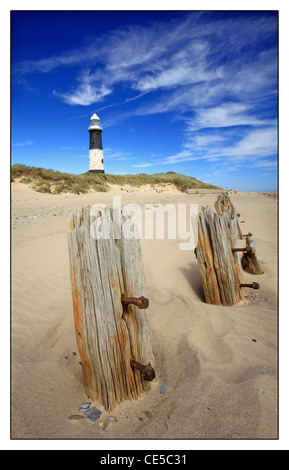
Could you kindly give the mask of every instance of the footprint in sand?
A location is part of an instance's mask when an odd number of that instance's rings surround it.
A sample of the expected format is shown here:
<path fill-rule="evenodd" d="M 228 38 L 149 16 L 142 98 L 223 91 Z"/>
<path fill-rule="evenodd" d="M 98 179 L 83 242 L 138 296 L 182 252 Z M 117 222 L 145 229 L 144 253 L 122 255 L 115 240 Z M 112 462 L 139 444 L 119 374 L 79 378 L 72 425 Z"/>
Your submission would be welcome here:
<path fill-rule="evenodd" d="M 158 288 L 151 287 L 150 291 L 150 296 L 152 301 L 158 304 L 163 305 L 167 304 L 172 302 L 176 296 L 170 291 L 166 289 Z"/>
<path fill-rule="evenodd" d="M 230 362 L 233 358 L 233 352 L 223 341 L 221 335 L 216 333 L 209 319 L 204 316 L 198 316 L 194 321 L 193 325 L 188 330 L 187 337 L 188 345 L 198 352 L 198 353 L 204 360 L 217 363 L 225 363 Z"/>

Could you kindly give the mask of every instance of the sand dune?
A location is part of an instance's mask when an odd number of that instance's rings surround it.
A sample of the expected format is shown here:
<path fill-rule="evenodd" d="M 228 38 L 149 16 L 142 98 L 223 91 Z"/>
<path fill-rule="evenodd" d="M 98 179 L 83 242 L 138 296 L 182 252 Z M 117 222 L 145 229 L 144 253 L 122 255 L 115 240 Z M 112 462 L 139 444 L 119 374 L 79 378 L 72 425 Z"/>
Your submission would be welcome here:
<path fill-rule="evenodd" d="M 179 240 L 142 240 L 143 259 L 147 282 L 147 293 L 149 297 L 155 362 L 157 377 L 150 392 L 143 394 L 138 400 L 123 403 L 108 414 L 99 403 L 94 403 L 102 412 L 101 419 L 94 424 L 85 419 L 77 421 L 69 420 L 68 416 L 79 413 L 79 405 L 87 400 L 82 382 L 82 372 L 76 343 L 72 309 L 66 234 L 67 219 L 71 210 L 80 206 L 100 202 L 111 204 L 113 195 L 121 195 L 123 204 L 134 201 L 144 208 L 145 204 L 196 204 L 214 206 L 216 191 L 187 195 L 171 190 L 158 194 L 148 190 L 128 193 L 117 188 L 108 193 L 77 195 L 66 194 L 58 195 L 36 193 L 18 182 L 12 184 L 12 299 L 11 322 L 11 439 L 276 439 L 278 435 L 277 386 L 277 314 L 277 199 L 264 194 L 250 193 L 232 194 L 231 199 L 244 222 L 242 230 L 252 232 L 264 273 L 261 277 L 244 273 L 245 282 L 258 281 L 261 286 L 260 290 L 252 292 L 245 301 L 235 307 L 219 307 L 205 304 L 194 252 L 179 250 Z M 160 393 L 160 385 L 165 386 L 165 394 Z M 109 416 L 116 418 L 107 421 Z"/>

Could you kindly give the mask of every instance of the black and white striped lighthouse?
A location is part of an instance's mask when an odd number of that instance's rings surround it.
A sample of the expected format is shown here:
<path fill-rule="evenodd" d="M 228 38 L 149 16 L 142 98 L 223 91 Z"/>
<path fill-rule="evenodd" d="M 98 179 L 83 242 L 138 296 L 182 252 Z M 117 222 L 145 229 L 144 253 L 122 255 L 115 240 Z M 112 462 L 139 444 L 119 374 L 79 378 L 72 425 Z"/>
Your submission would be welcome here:
<path fill-rule="evenodd" d="M 89 172 L 98 173 L 104 173 L 103 151 L 102 144 L 102 129 L 100 125 L 100 120 L 98 116 L 94 113 L 91 118 L 90 121 L 89 134 L 90 132 L 89 155 Z"/>

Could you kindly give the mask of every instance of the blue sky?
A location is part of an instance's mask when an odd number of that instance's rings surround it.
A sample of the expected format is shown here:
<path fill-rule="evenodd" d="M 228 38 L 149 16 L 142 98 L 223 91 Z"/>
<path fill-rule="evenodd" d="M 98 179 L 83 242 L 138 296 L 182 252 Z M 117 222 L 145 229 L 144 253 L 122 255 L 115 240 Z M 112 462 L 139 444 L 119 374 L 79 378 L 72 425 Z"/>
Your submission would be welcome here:
<path fill-rule="evenodd" d="M 13 11 L 11 15 L 11 164 L 18 163 L 78 174 L 88 171 L 89 121 L 94 111 L 99 115 L 103 129 L 104 164 L 106 173 L 117 174 L 154 173 L 172 171 L 182 173 L 212 184 L 249 191 L 272 191 L 277 190 L 278 156 L 278 17 L 275 11 Z"/>

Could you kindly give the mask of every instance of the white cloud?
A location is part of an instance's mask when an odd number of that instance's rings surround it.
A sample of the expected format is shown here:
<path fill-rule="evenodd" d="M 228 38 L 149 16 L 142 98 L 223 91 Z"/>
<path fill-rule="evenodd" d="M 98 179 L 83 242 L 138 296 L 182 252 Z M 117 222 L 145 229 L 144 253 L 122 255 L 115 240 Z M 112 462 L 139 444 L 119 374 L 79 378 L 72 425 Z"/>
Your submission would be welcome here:
<path fill-rule="evenodd" d="M 248 103 L 238 102 L 232 103 L 223 103 L 218 106 L 214 107 L 198 109 L 196 112 L 196 116 L 189 121 L 188 126 L 188 131 L 193 131 L 204 128 L 226 127 L 239 126 L 250 126 L 255 125 L 255 126 L 267 124 L 271 122 L 254 116 L 254 109 L 252 105 Z"/>
<path fill-rule="evenodd" d="M 99 88 L 94 87 L 86 81 L 81 83 L 78 88 L 71 92 L 65 93 L 59 93 L 53 90 L 53 94 L 60 97 L 66 104 L 73 105 L 78 105 L 87 106 L 97 102 L 102 101 L 105 96 L 111 93 L 111 91 L 103 85 Z"/>
<path fill-rule="evenodd" d="M 248 166 L 267 168 L 272 168 L 276 167 L 276 161 L 266 160 L 264 159 L 273 158 L 277 151 L 277 131 L 275 126 L 261 128 L 251 129 L 240 132 L 230 130 L 227 135 L 218 133 L 221 131 L 213 130 L 211 134 L 207 129 L 205 134 L 191 133 L 187 132 L 185 141 L 183 142 L 181 151 L 173 155 L 171 155 L 162 160 L 162 164 L 174 164 L 198 160 L 203 160 L 209 162 L 218 162 L 223 165 L 222 173 L 225 165 L 231 164 L 231 168 L 236 168 L 241 165 L 248 164 Z"/>
<path fill-rule="evenodd" d="M 131 158 L 130 154 L 124 151 L 125 150 L 114 149 L 107 147 L 106 146 L 103 150 L 105 160 L 109 159 L 114 160 L 120 161 L 131 160 Z"/>
<path fill-rule="evenodd" d="M 80 64 L 84 62 L 95 60 L 99 53 L 97 47 L 86 46 L 82 46 L 75 49 L 64 51 L 62 53 L 49 57 L 36 60 L 27 60 L 19 62 L 13 65 L 12 70 L 13 74 L 18 76 L 22 76 L 30 74 L 36 72 L 47 73 L 58 67 L 65 67 Z"/>
<path fill-rule="evenodd" d="M 26 140 L 21 142 L 16 143 L 18 142 L 12 144 L 13 147 L 20 147 L 32 145 L 34 143 L 30 140 Z"/>
<path fill-rule="evenodd" d="M 169 55 L 158 62 L 152 67 L 148 68 L 145 73 L 139 76 L 136 81 L 134 87 L 142 91 L 150 91 L 162 88 L 172 88 L 191 83 L 197 83 L 204 80 L 211 80 L 219 75 L 214 71 L 205 70 L 206 64 L 206 58 L 209 48 L 206 42 L 197 42 L 189 41 L 185 48 L 177 51 L 175 54 Z"/>
<path fill-rule="evenodd" d="M 193 151 L 186 150 L 182 150 L 176 154 L 166 157 L 164 161 L 161 163 L 166 164 L 171 164 L 189 161 L 198 160 L 202 158 L 202 157 L 194 155 Z"/>
<path fill-rule="evenodd" d="M 266 170 L 274 170 L 277 168 L 278 164 L 279 163 L 275 160 L 260 160 L 248 165 L 248 167 L 256 168 Z"/>
<path fill-rule="evenodd" d="M 150 91 L 155 90 L 161 88 L 169 88 L 182 85 L 196 81 L 199 81 L 200 76 L 196 74 L 188 64 L 181 64 L 170 68 L 166 68 L 162 70 L 158 73 L 154 75 L 149 74 L 145 76 L 140 78 L 135 86 L 142 91 Z"/>
<path fill-rule="evenodd" d="M 153 166 L 153 163 L 142 163 L 133 165 L 131 165 L 135 168 L 143 168 Z"/>
<path fill-rule="evenodd" d="M 259 158 L 266 157 L 276 154 L 277 150 L 277 129 L 274 127 L 268 127 L 270 128 L 259 129 L 255 129 L 251 130 L 238 142 L 231 146 L 229 146 L 223 149 L 222 154 L 224 156 L 229 156 L 234 158 L 235 160 L 250 156 L 257 159 Z"/>

